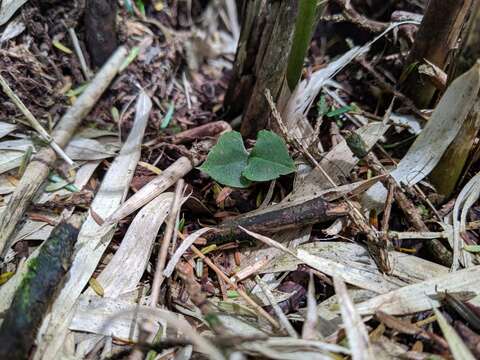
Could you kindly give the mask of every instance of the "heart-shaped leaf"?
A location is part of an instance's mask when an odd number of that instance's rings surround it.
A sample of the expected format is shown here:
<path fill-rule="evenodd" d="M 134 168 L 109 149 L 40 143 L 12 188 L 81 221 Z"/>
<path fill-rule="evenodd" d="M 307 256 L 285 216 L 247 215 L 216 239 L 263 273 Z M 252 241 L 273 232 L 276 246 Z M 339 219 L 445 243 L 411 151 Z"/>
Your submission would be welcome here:
<path fill-rule="evenodd" d="M 257 141 L 249 157 L 247 166 L 242 174 L 246 178 L 252 181 L 269 181 L 278 178 L 279 176 L 288 174 L 293 172 L 296 170 L 294 162 L 289 155 L 288 150 L 284 141 L 280 136 L 270 131 L 263 130 L 258 133 Z"/>
<path fill-rule="evenodd" d="M 249 155 L 245 148 L 241 135 L 235 131 L 231 131 L 222 135 L 215 146 L 211 149 L 206 161 L 198 169 L 206 173 L 219 183 L 232 187 L 243 188 L 250 186 L 250 181 L 242 176 L 242 172 L 247 165 L 247 160 Z"/>

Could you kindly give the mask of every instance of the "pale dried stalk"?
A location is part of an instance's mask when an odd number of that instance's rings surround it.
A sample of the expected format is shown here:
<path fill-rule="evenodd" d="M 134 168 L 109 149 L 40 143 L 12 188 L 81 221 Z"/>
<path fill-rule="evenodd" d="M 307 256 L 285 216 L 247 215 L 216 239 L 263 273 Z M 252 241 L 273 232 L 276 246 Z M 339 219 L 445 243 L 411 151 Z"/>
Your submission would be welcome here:
<path fill-rule="evenodd" d="M 267 265 L 270 261 L 271 260 L 266 257 L 262 259 L 261 259 L 255 263 L 237 271 L 234 275 L 230 278 L 232 282 L 238 282 L 243 280 L 249 277 L 253 274 L 258 273 L 258 271 Z"/>
<path fill-rule="evenodd" d="M 24 104 L 21 100 L 14 92 L 10 87 L 5 79 L 0 75 L 0 85 L 3 91 L 11 100 L 27 119 L 31 126 L 40 136 L 43 140 L 49 144 L 54 151 L 70 165 L 70 166 L 74 164 L 72 160 L 68 157 L 61 147 L 59 147 L 48 133 L 29 110 Z"/>
<path fill-rule="evenodd" d="M 313 272 L 310 272 L 309 277 L 309 281 L 307 295 L 307 310 L 302 330 L 302 339 L 309 340 L 316 340 L 319 334 L 316 330 L 318 318 L 317 311 L 317 304 L 315 298 L 315 288 L 313 276 Z"/>
<path fill-rule="evenodd" d="M 3 258 L 9 247 L 8 241 L 16 226 L 22 217 L 32 198 L 39 189 L 48 175 L 51 166 L 56 159 L 56 154 L 50 147 L 45 147 L 39 151 L 26 170 L 0 219 L 0 253 Z M 91 110 L 117 73 L 120 66 L 125 60 L 127 53 L 126 48 L 120 47 L 111 57 L 100 70 L 96 76 L 71 108 L 65 113 L 52 133 L 53 140 L 62 148 L 66 146 L 83 119 Z"/>
<path fill-rule="evenodd" d="M 335 291 L 338 298 L 343 322 L 347 335 L 353 360 L 365 360 L 374 359 L 373 353 L 370 344 L 367 330 L 348 293 L 347 288 L 342 278 L 336 276 L 333 278 Z"/>
<path fill-rule="evenodd" d="M 190 172 L 193 168 L 192 161 L 186 157 L 181 157 L 172 164 L 153 180 L 143 187 L 125 202 L 110 216 L 105 221 L 106 224 L 112 224 L 117 222 L 124 218 L 148 203 L 170 187 L 181 178 Z"/>
<path fill-rule="evenodd" d="M 152 286 L 152 293 L 150 301 L 151 301 L 150 305 L 153 307 L 157 306 L 161 286 L 164 278 L 163 271 L 164 270 L 168 253 L 168 249 L 175 230 L 177 215 L 180 209 L 183 190 L 184 188 L 184 180 L 180 179 L 177 183 L 174 198 L 169 214 L 164 236 L 158 256 L 157 261 L 156 269 Z"/>
<path fill-rule="evenodd" d="M 257 275 L 255 279 L 256 282 L 260 287 L 263 292 L 270 303 L 278 318 L 280 322 L 289 335 L 289 336 L 297 339 L 298 335 L 289 320 L 276 301 L 273 295 L 265 282 Z"/>
<path fill-rule="evenodd" d="M 92 76 L 92 72 L 90 68 L 89 68 L 87 64 L 81 48 L 80 45 L 79 41 L 74 28 L 68 28 L 68 32 L 74 48 L 76 54 L 79 60 L 83 74 L 84 74 L 86 80 L 90 80 Z"/>

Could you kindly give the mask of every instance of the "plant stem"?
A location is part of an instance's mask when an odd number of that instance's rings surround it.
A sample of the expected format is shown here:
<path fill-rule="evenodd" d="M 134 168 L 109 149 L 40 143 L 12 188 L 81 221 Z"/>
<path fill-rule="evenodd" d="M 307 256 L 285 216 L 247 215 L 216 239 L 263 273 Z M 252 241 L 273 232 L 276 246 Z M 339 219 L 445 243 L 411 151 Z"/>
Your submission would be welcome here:
<path fill-rule="evenodd" d="M 430 0 L 429 4 L 415 39 L 415 41 L 407 59 L 404 69 L 407 78 L 402 86 L 403 93 L 412 99 L 418 108 L 425 108 L 429 106 L 436 90 L 434 84 L 427 78 L 421 75 L 418 71 L 419 65 L 423 64 L 426 60 L 434 64 L 444 71 L 448 63 L 451 52 L 456 46 L 461 33 L 462 27 L 473 4 L 476 0 L 466 0 L 462 1 L 454 0 Z"/>
<path fill-rule="evenodd" d="M 299 8 L 296 20 L 295 30 L 287 71 L 287 84 L 292 92 L 300 79 L 304 63 L 304 60 L 308 50 L 313 32 L 314 32 L 318 17 L 317 16 L 317 0 L 299 0 Z M 325 1 L 319 7 L 319 12 L 322 12 L 325 6 Z"/>

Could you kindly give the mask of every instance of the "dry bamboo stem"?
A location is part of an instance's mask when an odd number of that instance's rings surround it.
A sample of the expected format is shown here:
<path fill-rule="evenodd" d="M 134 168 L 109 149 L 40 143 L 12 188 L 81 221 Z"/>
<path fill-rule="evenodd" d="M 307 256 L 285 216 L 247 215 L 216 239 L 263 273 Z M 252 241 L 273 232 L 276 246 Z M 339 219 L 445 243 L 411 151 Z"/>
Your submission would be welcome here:
<path fill-rule="evenodd" d="M 14 230 L 16 225 L 20 220 L 33 197 L 40 188 L 47 177 L 51 166 L 57 158 L 56 154 L 49 146 L 41 149 L 26 169 L 24 174 L 19 183 L 0 219 L 0 253 L 3 258 L 9 247 L 9 240 Z M 120 47 L 112 56 L 109 60 L 101 69 L 89 85 L 71 108 L 65 113 L 52 133 L 53 140 L 62 148 L 66 146 L 83 119 L 91 110 L 117 73 L 120 66 L 124 61 L 128 52 L 124 47 Z"/>
<path fill-rule="evenodd" d="M 258 131 L 269 127 L 269 118 L 270 112 L 267 101 L 264 96 L 265 91 L 269 90 L 275 101 L 278 101 L 286 84 L 286 80 L 285 76 L 287 71 L 289 57 L 291 50 L 295 26 L 293 19 L 297 16 L 298 8 L 298 2 L 291 0 L 281 0 L 283 1 L 271 2 L 271 13 L 267 16 L 272 19 L 271 32 L 267 32 L 269 20 L 263 34 L 255 64 L 256 75 L 255 82 L 251 90 L 251 95 L 243 116 L 241 128 L 242 135 L 246 137 L 255 137 Z"/>
<path fill-rule="evenodd" d="M 256 275 L 255 280 L 270 303 L 273 309 L 284 329 L 286 330 L 290 337 L 298 339 L 298 335 L 290 322 L 287 317 L 278 304 L 275 298 L 265 282 L 259 277 L 261 276 Z"/>
<path fill-rule="evenodd" d="M 181 205 L 182 194 L 184 187 L 184 182 L 181 178 L 177 183 L 174 196 L 172 203 L 164 236 L 158 256 L 157 261 L 156 269 L 152 286 L 152 293 L 150 301 L 150 304 L 153 308 L 157 305 L 160 293 L 160 288 L 164 279 L 163 270 L 164 270 L 168 253 L 168 249 L 175 230 L 177 215 L 180 209 Z"/>
<path fill-rule="evenodd" d="M 455 47 L 460 36 L 463 25 L 469 12 L 472 8 L 474 2 L 479 0 L 430 0 L 425 14 L 415 39 L 414 44 L 408 56 L 404 70 L 408 75 L 402 89 L 404 94 L 412 99 L 418 108 L 424 108 L 429 106 L 436 89 L 430 80 L 422 76 L 418 71 L 418 66 L 427 60 L 443 70 L 446 68 L 452 51 Z"/>
<path fill-rule="evenodd" d="M 14 92 L 10 87 L 5 79 L 0 75 L 0 85 L 5 94 L 7 95 L 27 119 L 34 130 L 37 131 L 41 138 L 50 145 L 53 150 L 61 157 L 71 166 L 74 164 L 73 162 L 59 146 L 55 142 L 50 135 L 42 126 L 21 100 Z"/>
<path fill-rule="evenodd" d="M 83 73 L 87 81 L 91 79 L 92 77 L 92 72 L 90 68 L 89 68 L 87 64 L 84 56 L 77 36 L 74 28 L 68 28 L 68 32 L 70 37 L 76 54 L 79 60 L 81 67 Z"/>
<path fill-rule="evenodd" d="M 117 222 L 124 218 L 148 203 L 159 195 L 192 170 L 194 165 L 190 159 L 186 157 L 181 157 L 166 169 L 152 181 L 143 187 L 126 201 L 111 215 L 105 220 L 105 224 L 112 224 Z"/>

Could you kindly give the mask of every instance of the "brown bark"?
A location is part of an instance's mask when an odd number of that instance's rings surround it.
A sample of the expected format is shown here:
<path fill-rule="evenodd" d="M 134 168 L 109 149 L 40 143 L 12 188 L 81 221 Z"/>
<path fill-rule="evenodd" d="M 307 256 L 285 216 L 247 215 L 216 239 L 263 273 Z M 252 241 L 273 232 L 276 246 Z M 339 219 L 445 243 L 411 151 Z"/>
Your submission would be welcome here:
<path fill-rule="evenodd" d="M 90 54 L 93 65 L 98 66 L 102 66 L 108 59 L 117 47 L 116 23 L 117 1 L 115 0 L 86 0 L 85 19 L 85 27 L 87 48 Z"/>
<path fill-rule="evenodd" d="M 226 95 L 224 104 L 230 118 L 237 116 L 243 111 L 243 118 L 241 132 L 246 137 L 254 137 L 259 130 L 268 127 L 269 109 L 264 95 L 267 88 L 277 102 L 284 85 L 295 25 L 295 19 L 298 9 L 298 1 L 292 0 L 279 0 L 275 1 L 257 0 L 245 0 L 243 12 L 242 30 L 235 60 L 232 78 Z"/>
<path fill-rule="evenodd" d="M 205 237 L 211 240 L 229 239 L 232 235 L 236 238 L 249 238 L 244 232 L 239 229 L 239 225 L 251 231 L 263 234 L 271 234 L 277 232 L 313 224 L 318 223 L 324 223 L 335 219 L 348 213 L 348 207 L 343 204 L 337 205 L 329 203 L 319 196 L 307 201 L 288 204 L 278 204 L 261 211 L 255 211 L 224 222 L 218 227 L 216 231 L 211 232 Z"/>
<path fill-rule="evenodd" d="M 241 114 L 245 105 L 248 103 L 250 93 L 253 86 L 255 77 L 254 72 L 255 62 L 266 20 L 267 8 L 265 0 L 246 0 L 242 2 L 241 17 L 242 21 L 240 37 L 233 67 L 231 79 L 229 83 L 229 87 L 225 96 L 224 106 L 228 113 L 229 118 L 233 118 Z"/>
<path fill-rule="evenodd" d="M 441 69 L 445 70 L 459 39 L 464 24 L 473 4 L 478 0 L 430 0 L 429 4 L 420 27 L 415 38 L 415 41 L 407 59 L 404 71 L 409 73 L 403 87 L 403 92 L 412 99 L 419 108 L 425 108 L 429 106 L 434 95 L 435 91 L 435 87 L 428 78 L 421 75 L 417 70 L 419 65 L 423 64 L 426 59 Z"/>
<path fill-rule="evenodd" d="M 298 9 L 298 4 L 296 0 L 283 0 L 280 2 L 274 2 L 269 13 L 269 23 L 267 23 L 266 31 L 263 35 L 255 65 L 256 71 L 256 77 L 251 96 L 243 116 L 241 131 L 242 135 L 246 137 L 254 137 L 258 131 L 269 127 L 269 116 L 270 112 L 268 104 L 264 94 L 268 88 L 276 103 L 279 98 L 285 83 L 285 79 L 294 31 L 296 14 Z M 273 22 L 270 27 L 270 22 Z"/>
<path fill-rule="evenodd" d="M 480 1 L 474 0 L 473 2 L 472 11 L 469 17 L 468 25 L 466 29 L 461 49 L 459 52 L 454 64 L 455 68 L 451 73 L 455 74 L 456 77 L 469 70 L 480 57 Z"/>

